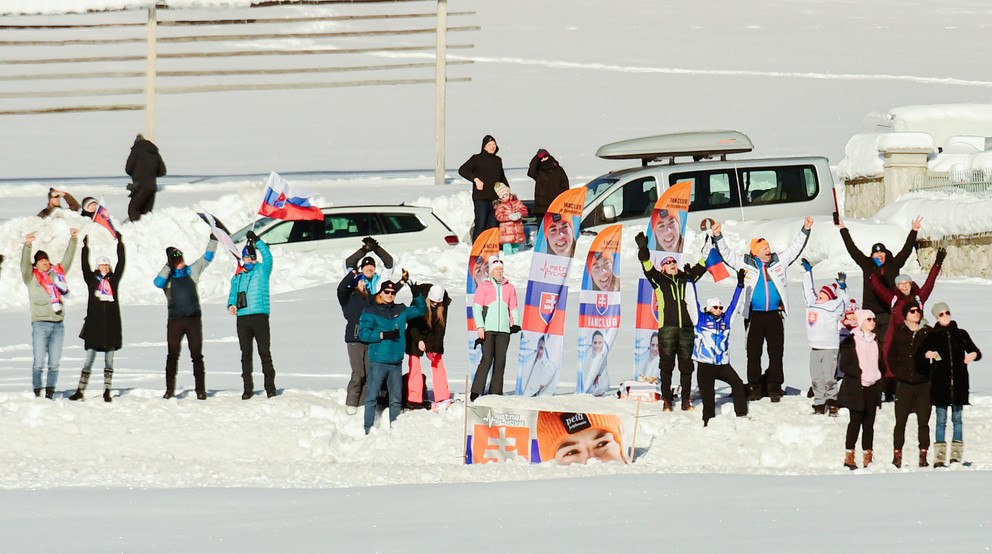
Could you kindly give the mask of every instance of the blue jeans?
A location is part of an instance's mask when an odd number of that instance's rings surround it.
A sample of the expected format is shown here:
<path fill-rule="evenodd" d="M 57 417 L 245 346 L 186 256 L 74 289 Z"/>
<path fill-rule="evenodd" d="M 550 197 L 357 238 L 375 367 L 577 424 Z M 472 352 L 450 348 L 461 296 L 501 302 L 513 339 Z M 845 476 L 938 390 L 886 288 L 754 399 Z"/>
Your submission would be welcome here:
<path fill-rule="evenodd" d="M 963 409 L 963 405 L 955 405 L 951 407 L 952 409 L 952 427 L 953 429 L 952 440 L 960 442 L 963 441 L 962 415 Z M 948 407 L 936 406 L 936 442 L 940 443 L 945 441 L 945 431 Z"/>
<path fill-rule="evenodd" d="M 33 389 L 42 389 L 42 371 L 45 364 L 45 359 L 47 354 L 48 367 L 45 388 L 55 388 L 57 382 L 64 338 L 64 324 L 60 322 L 50 322 L 41 321 L 32 323 L 32 340 L 33 350 L 32 379 Z"/>
<path fill-rule="evenodd" d="M 82 373 L 90 373 L 96 357 L 97 351 L 94 349 L 87 349 L 86 356 L 82 369 Z M 104 353 L 105 363 L 105 370 L 113 371 L 113 363 L 115 351 L 113 350 L 109 350 Z"/>
<path fill-rule="evenodd" d="M 402 368 L 401 363 L 391 364 L 370 361 L 368 370 L 367 391 L 365 402 L 364 428 L 367 435 L 374 424 L 378 395 L 385 380 L 388 394 L 390 423 L 395 421 L 401 411 L 402 393 Z"/>

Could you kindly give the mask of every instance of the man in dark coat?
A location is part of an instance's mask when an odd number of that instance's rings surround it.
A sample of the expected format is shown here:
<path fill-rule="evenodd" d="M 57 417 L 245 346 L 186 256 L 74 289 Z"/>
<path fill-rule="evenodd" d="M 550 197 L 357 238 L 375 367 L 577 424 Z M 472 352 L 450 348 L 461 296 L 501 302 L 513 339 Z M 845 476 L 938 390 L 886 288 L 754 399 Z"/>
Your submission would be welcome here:
<path fill-rule="evenodd" d="M 560 194 L 569 189 L 569 183 L 567 175 L 556 159 L 546 150 L 542 148 L 537 153 L 531 161 L 528 170 L 528 176 L 535 180 L 534 199 L 534 208 L 531 214 L 539 219 L 543 217 L 552 201 Z"/>
<path fill-rule="evenodd" d="M 909 415 L 915 412 L 918 427 L 919 459 L 919 467 L 928 467 L 927 452 L 930 444 L 929 431 L 929 424 L 931 412 L 930 387 L 930 372 L 926 364 L 918 363 L 915 353 L 932 329 L 923 321 L 922 307 L 912 303 L 904 303 L 900 311 L 905 323 L 893 331 L 888 357 L 888 366 L 895 375 L 898 382 L 896 391 L 893 466 L 902 467 L 902 448 L 905 442 L 905 432 Z"/>
<path fill-rule="evenodd" d="M 497 182 L 507 183 L 501 158 L 496 155 L 499 149 L 494 136 L 486 135 L 483 139 L 481 152 L 472 156 L 459 168 L 459 175 L 473 183 L 472 196 L 475 214 L 472 238 L 473 242 L 483 231 L 498 226 L 493 204 L 498 198 L 494 188 Z"/>
<path fill-rule="evenodd" d="M 122 328 L 119 298 L 119 285 L 125 266 L 125 250 L 120 232 L 118 232 L 116 249 L 117 261 L 112 271 L 109 258 L 100 255 L 96 260 L 97 270 L 91 269 L 88 236 L 83 238 L 82 257 L 82 266 L 83 277 L 88 289 L 88 298 L 87 313 L 80 336 L 84 341 L 86 355 L 78 387 L 69 400 L 83 400 L 97 352 L 105 352 L 104 385 L 103 400 L 111 403 L 111 393 L 114 353 L 122 347 Z"/>
<path fill-rule="evenodd" d="M 152 211 L 157 190 L 157 177 L 166 176 L 166 167 L 156 145 L 139 134 L 137 134 L 125 167 L 126 172 L 138 186 L 132 193 L 128 209 L 129 221 L 138 221 L 140 216 Z"/>
<path fill-rule="evenodd" d="M 870 255 L 865 256 L 854 242 L 842 219 L 838 218 L 837 225 L 846 248 L 853 261 L 862 269 L 863 277 L 862 291 L 863 295 L 861 307 L 873 311 L 876 315 L 876 334 L 880 337 L 886 336 L 890 319 L 891 307 L 888 303 L 873 292 L 870 280 L 872 275 L 877 275 L 887 289 L 895 289 L 897 285 L 894 281 L 911 254 L 916 244 L 917 234 L 921 226 L 922 216 L 913 220 L 905 244 L 895 257 L 882 242 L 876 243 L 872 246 Z M 893 402 L 896 386 L 896 379 L 886 366 L 887 360 L 883 358 L 879 361 L 882 365 L 884 402 Z"/>

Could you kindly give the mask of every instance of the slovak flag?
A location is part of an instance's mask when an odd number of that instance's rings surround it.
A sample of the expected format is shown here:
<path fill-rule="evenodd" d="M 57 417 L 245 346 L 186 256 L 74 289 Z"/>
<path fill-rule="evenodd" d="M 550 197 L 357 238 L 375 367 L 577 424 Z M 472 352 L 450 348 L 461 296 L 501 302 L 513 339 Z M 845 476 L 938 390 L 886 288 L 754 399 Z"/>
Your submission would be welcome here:
<path fill-rule="evenodd" d="M 712 247 L 705 261 L 706 270 L 710 273 L 715 283 L 718 282 L 730 276 L 725 264 L 717 249 Z"/>
<path fill-rule="evenodd" d="M 93 222 L 103 227 L 116 239 L 118 231 L 113 224 L 111 218 L 110 213 L 105 205 L 102 196 L 98 203 L 96 210 L 93 215 Z"/>
<path fill-rule="evenodd" d="M 320 208 L 310 204 L 308 196 L 299 196 L 291 188 L 286 180 L 273 171 L 268 178 L 262 203 L 257 214 L 264 216 L 282 220 L 323 220 L 324 216 Z"/>

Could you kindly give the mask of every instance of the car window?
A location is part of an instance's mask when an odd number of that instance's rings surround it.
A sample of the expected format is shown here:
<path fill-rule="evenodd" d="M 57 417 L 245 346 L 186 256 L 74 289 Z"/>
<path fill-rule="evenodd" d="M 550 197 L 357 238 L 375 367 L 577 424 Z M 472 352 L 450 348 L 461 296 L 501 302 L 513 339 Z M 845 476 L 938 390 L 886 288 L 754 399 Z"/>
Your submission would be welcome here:
<path fill-rule="evenodd" d="M 603 205 L 614 206 L 617 221 L 645 217 L 650 215 L 658 198 L 656 180 L 652 177 L 645 177 L 624 184 L 618 189 L 613 192 L 604 200 Z"/>
<path fill-rule="evenodd" d="M 358 237 L 373 236 L 383 233 L 376 214 L 369 212 L 354 212 L 356 213 L 326 214 L 323 224 L 323 239 Z"/>
<path fill-rule="evenodd" d="M 260 237 L 267 245 L 272 245 L 288 243 L 290 234 L 292 230 L 294 222 L 290 221 L 286 221 L 278 224 L 265 231 Z"/>
<path fill-rule="evenodd" d="M 669 186 L 673 185 L 678 182 L 688 181 L 692 183 L 690 202 L 690 211 L 736 207 L 740 206 L 738 190 L 734 181 L 732 170 L 722 170 L 672 174 L 669 178 Z"/>
<path fill-rule="evenodd" d="M 819 189 L 815 169 L 811 166 L 785 166 L 781 167 L 739 169 L 738 173 L 742 190 L 742 197 L 745 206 L 773 204 L 808 201 L 816 197 Z"/>
<path fill-rule="evenodd" d="M 385 213 L 381 215 L 381 219 L 384 225 L 386 233 L 400 233 L 417 232 L 426 228 L 426 226 L 415 213 Z"/>

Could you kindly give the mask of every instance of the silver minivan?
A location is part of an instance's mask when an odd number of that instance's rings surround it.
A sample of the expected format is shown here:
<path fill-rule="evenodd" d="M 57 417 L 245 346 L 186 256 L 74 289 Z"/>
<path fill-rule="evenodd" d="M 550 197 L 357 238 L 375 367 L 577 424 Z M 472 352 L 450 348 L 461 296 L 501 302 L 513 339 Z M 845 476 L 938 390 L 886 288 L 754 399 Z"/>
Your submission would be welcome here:
<path fill-rule="evenodd" d="M 603 159 L 640 160 L 642 166 L 610 172 L 589 182 L 581 226 L 582 230 L 595 232 L 607 225 L 617 223 L 646 223 L 660 195 L 670 186 L 683 181 L 692 182 L 692 191 L 687 227 L 698 230 L 701 221 L 707 218 L 717 221 L 734 220 L 763 220 L 805 215 L 825 215 L 835 211 L 834 187 L 827 159 L 823 157 L 802 157 L 751 159 L 726 159 L 729 154 L 746 153 L 753 149 L 750 139 L 741 132 L 720 130 L 661 135 L 622 141 L 601 146 L 595 155 Z"/>

